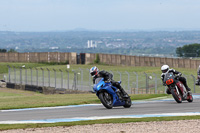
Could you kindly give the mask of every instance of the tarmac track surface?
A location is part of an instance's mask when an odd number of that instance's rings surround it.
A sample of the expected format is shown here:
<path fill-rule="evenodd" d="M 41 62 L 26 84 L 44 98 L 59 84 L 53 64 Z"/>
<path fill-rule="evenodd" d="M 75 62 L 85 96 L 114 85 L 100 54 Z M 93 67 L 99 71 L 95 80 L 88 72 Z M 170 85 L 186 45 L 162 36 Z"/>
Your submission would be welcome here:
<path fill-rule="evenodd" d="M 136 102 L 132 101 L 133 105 L 129 108 L 124 108 L 123 106 L 117 107 L 113 107 L 113 109 L 107 109 L 101 104 L 76 105 L 68 106 L 51 107 L 39 108 L 20 109 L 6 110 L 0 110 L 0 124 L 4 124 L 9 123 L 7 124 L 20 123 L 41 123 L 48 122 L 46 123 L 57 122 L 64 122 L 84 120 L 97 119 L 100 117 L 105 119 L 106 118 L 117 117 L 124 118 L 129 116 L 138 117 L 159 117 L 163 115 L 161 114 L 165 114 L 165 116 L 172 116 L 168 114 L 184 113 L 181 115 L 184 115 L 188 113 L 196 113 L 196 115 L 200 115 L 200 95 L 194 95 L 194 101 L 191 103 L 184 101 L 180 104 L 176 103 L 175 100 L 171 99 L 160 100 L 144 101 L 140 101 Z M 91 119 L 86 119 L 89 118 Z"/>

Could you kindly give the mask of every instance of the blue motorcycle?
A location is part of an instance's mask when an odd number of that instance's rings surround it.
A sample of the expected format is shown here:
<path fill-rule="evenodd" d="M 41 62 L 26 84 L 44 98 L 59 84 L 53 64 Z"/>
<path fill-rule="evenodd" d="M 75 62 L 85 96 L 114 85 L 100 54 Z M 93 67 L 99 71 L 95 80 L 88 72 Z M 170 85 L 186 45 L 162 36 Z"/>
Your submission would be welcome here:
<path fill-rule="evenodd" d="M 127 99 L 123 98 L 122 94 L 119 89 L 113 86 L 112 85 L 110 82 L 106 82 L 105 83 L 104 78 L 97 78 L 95 81 L 95 83 L 93 87 L 93 89 L 103 105 L 108 109 L 111 109 L 116 106 L 123 106 L 125 108 L 130 108 L 132 103 L 131 104 L 131 100 L 130 97 L 126 98 Z M 118 82 L 121 83 L 121 81 Z"/>

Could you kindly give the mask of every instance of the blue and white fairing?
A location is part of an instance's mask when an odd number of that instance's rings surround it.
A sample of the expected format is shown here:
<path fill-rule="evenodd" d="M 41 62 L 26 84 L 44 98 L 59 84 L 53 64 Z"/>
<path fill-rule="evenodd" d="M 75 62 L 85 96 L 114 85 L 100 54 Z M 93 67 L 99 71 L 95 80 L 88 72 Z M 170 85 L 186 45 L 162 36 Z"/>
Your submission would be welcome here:
<path fill-rule="evenodd" d="M 104 91 L 106 91 L 113 96 L 113 106 L 122 106 L 126 103 L 124 101 L 120 100 L 117 94 L 116 95 L 117 88 L 113 86 L 112 85 L 110 82 L 106 83 L 105 81 L 104 83 L 104 78 L 97 78 L 95 81 L 95 83 L 93 87 L 93 89 L 96 93 L 97 97 L 99 93 L 99 92 Z"/>

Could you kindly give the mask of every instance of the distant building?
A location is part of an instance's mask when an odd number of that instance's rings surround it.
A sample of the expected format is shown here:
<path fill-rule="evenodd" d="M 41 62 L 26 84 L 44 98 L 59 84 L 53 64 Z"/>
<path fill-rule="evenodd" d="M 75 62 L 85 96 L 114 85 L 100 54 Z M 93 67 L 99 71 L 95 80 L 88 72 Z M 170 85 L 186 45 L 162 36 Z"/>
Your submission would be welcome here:
<path fill-rule="evenodd" d="M 59 47 L 49 47 L 49 49 L 59 49 Z"/>
<path fill-rule="evenodd" d="M 87 44 L 87 48 L 97 48 L 97 42 L 92 40 L 88 40 Z"/>

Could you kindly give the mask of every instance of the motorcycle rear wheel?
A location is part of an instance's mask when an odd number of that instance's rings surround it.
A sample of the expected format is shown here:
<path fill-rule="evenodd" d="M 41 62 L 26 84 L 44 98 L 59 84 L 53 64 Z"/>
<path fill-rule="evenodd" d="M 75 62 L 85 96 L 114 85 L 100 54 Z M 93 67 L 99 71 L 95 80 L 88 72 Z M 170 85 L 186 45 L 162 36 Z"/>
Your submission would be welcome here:
<path fill-rule="evenodd" d="M 193 96 L 191 95 L 189 95 L 189 99 L 186 100 L 189 102 L 193 102 Z"/>
<path fill-rule="evenodd" d="M 132 104 L 130 97 L 128 97 L 125 101 L 124 109 L 125 108 L 130 108 Z"/>
<path fill-rule="evenodd" d="M 99 94 L 99 98 L 102 104 L 108 109 L 112 109 L 113 105 L 113 99 L 111 95 L 112 94 L 110 94 L 107 92 L 102 92 Z"/>
<path fill-rule="evenodd" d="M 179 92 L 179 95 L 176 90 L 177 89 L 172 89 L 171 92 L 173 97 L 177 103 L 182 103 L 182 97 Z"/>

